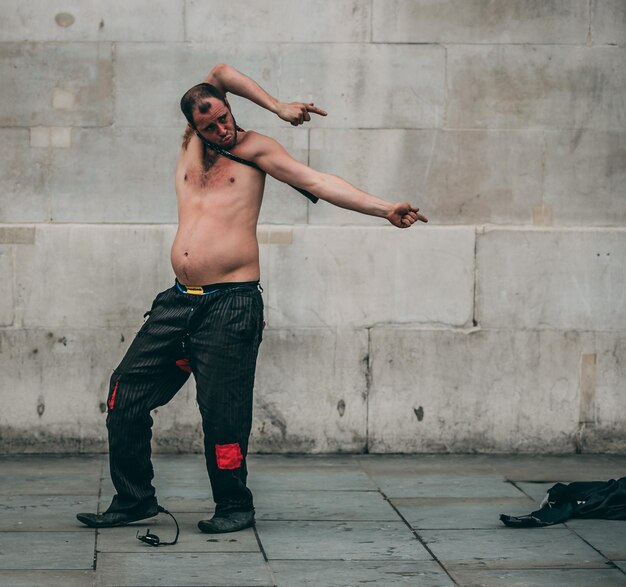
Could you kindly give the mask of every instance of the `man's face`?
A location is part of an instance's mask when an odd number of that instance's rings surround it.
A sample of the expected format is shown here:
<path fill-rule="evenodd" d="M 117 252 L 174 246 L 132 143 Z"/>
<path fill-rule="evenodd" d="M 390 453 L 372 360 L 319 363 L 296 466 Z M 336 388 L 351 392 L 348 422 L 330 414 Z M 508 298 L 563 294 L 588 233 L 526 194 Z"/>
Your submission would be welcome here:
<path fill-rule="evenodd" d="M 205 103 L 210 103 L 210 107 L 206 113 L 202 113 L 197 107 L 194 111 L 194 120 L 197 130 L 205 139 L 222 147 L 222 148 L 229 149 L 235 146 L 237 139 L 236 125 L 233 117 L 229 109 L 223 102 L 216 98 L 209 98 Z"/>

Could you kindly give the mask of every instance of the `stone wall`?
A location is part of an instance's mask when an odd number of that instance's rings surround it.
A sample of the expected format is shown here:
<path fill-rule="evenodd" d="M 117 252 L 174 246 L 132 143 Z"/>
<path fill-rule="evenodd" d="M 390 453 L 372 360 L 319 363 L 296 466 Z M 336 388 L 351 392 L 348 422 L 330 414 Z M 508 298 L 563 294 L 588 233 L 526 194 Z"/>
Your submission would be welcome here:
<path fill-rule="evenodd" d="M 168 257 L 176 221 L 173 172 L 184 122 L 177 105 L 181 94 L 221 61 L 236 66 L 282 100 L 314 101 L 330 113 L 297 130 L 241 98 L 231 100 L 238 122 L 275 137 L 298 159 L 390 200 L 414 200 L 432 222 L 401 232 L 379 220 L 320 203 L 313 205 L 288 188 L 269 178 L 259 231 L 267 326 L 257 373 L 252 450 L 280 452 L 618 452 L 626 450 L 626 7 L 624 0 L 248 0 L 161 0 L 105 1 L 4 0 L 0 8 L 0 225 L 0 452 L 106 450 L 104 415 L 109 375 L 127 348 L 155 294 L 173 283 Z M 170 405 L 154 412 L 156 450 L 201 450 L 201 434 L 193 384 L 187 384 Z"/>

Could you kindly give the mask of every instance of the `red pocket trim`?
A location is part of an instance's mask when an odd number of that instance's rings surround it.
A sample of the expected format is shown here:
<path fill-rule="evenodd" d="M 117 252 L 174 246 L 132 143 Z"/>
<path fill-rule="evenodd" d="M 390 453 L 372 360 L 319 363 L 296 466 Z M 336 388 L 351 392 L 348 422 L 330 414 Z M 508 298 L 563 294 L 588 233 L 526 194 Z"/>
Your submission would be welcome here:
<path fill-rule="evenodd" d="M 240 449 L 240 445 L 237 443 L 232 444 L 216 445 L 216 451 L 217 465 L 219 469 L 231 470 L 239 468 L 243 459 L 243 456 Z"/>

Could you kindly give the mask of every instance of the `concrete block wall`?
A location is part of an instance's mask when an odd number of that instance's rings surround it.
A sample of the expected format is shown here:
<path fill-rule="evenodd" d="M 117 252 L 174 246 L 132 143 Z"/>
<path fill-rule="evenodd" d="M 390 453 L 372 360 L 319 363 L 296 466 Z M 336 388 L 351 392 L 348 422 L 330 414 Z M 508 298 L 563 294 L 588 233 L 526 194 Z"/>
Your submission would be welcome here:
<path fill-rule="evenodd" d="M 330 113 L 297 130 L 238 97 L 231 100 L 238 123 L 277 138 L 296 158 L 390 200 L 414 200 L 432 222 L 401 232 L 376 219 L 307 200 L 269 178 L 258 232 L 267 324 L 258 364 L 252 450 L 270 452 L 623 452 L 626 448 L 626 4 L 621 0 L 289 0 L 260 0 L 232 3 L 216 0 L 4 1 L 0 7 L 0 392 L 0 452 L 106 451 L 104 418 L 108 381 L 156 293 L 173 283 L 168 252 L 177 226 L 173 173 L 184 122 L 178 108 L 179 97 L 217 62 L 231 63 L 283 100 L 314 101 Z M 202 438 L 192 381 L 167 406 L 155 411 L 155 450 L 201 450 Z"/>

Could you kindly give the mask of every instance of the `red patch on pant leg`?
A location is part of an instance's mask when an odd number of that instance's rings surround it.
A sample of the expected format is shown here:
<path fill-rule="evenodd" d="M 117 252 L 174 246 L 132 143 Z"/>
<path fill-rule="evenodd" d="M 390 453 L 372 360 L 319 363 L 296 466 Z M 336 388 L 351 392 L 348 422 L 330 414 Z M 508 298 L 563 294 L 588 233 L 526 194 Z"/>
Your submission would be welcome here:
<path fill-rule="evenodd" d="M 175 362 L 177 367 L 183 371 L 188 373 L 192 373 L 192 370 L 189 361 L 189 359 L 180 359 Z"/>
<path fill-rule="evenodd" d="M 240 468 L 243 457 L 240 449 L 240 445 L 237 443 L 233 444 L 216 445 L 216 451 L 217 465 L 219 469 L 225 469 L 227 470 Z"/>
<path fill-rule="evenodd" d="M 110 410 L 113 410 L 114 408 L 115 401 L 118 388 L 119 384 L 119 378 L 116 382 L 109 401 L 108 406 Z"/>

